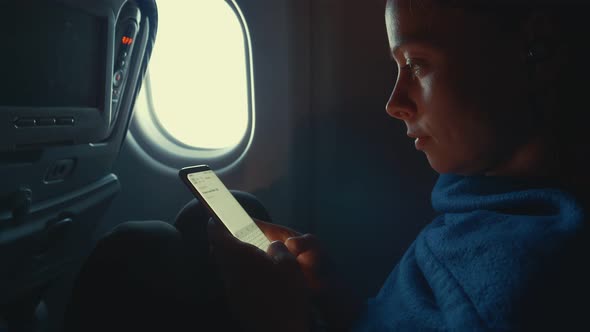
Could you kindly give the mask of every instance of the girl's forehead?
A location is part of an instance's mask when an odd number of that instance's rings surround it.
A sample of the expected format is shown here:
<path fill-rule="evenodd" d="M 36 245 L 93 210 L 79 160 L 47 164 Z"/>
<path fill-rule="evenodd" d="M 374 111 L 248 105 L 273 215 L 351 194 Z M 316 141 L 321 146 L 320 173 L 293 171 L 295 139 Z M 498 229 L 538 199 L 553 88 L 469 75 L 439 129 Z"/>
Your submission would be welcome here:
<path fill-rule="evenodd" d="M 456 29 L 452 26 L 457 24 L 457 18 L 453 18 L 454 15 L 447 9 L 435 7 L 431 0 L 388 0 L 385 16 L 390 45 L 393 49 L 397 46 L 404 44 L 418 42 L 427 42 L 436 43 L 441 42 L 446 35 L 453 34 Z"/>
<path fill-rule="evenodd" d="M 387 0 L 386 7 L 389 8 L 403 8 L 407 9 L 411 11 L 418 11 L 435 7 L 438 7 L 440 3 L 444 2 L 444 0 L 439 1 L 435 0 Z"/>
<path fill-rule="evenodd" d="M 438 48 L 470 42 L 477 36 L 489 35 L 491 25 L 483 18 L 472 15 L 462 9 L 437 5 L 436 0 L 388 0 L 385 15 L 388 38 L 392 52 L 401 45 L 418 42 L 425 43 Z"/>

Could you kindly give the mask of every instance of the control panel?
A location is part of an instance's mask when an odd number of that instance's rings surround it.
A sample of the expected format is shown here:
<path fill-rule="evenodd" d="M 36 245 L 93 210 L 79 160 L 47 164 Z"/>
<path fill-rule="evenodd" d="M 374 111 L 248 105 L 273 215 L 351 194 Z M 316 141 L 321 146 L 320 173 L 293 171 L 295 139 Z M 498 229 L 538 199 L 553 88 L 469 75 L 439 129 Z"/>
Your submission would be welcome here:
<path fill-rule="evenodd" d="M 140 12 L 138 8 L 134 6 L 125 6 L 122 10 L 119 16 L 116 31 L 116 43 L 114 59 L 112 87 L 112 119 L 111 123 L 115 123 L 118 113 L 120 99 L 124 92 L 128 74 L 128 70 L 140 22 Z"/>
<path fill-rule="evenodd" d="M 14 124 L 15 128 L 24 128 L 41 127 L 64 126 L 72 126 L 76 123 L 74 117 L 61 117 L 57 118 L 47 117 L 36 118 L 26 117 L 24 118 L 19 118 L 15 119 Z"/>

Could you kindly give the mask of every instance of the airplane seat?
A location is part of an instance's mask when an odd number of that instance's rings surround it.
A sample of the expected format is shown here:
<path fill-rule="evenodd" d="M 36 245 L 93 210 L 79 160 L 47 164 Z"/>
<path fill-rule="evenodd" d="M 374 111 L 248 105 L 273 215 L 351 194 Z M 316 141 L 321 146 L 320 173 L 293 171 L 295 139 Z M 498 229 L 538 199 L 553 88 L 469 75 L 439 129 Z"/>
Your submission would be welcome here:
<path fill-rule="evenodd" d="M 47 331 L 51 320 L 59 321 L 69 294 L 54 295 L 57 284 L 68 290 L 66 278 L 73 278 L 93 247 L 93 233 L 112 200 L 120 189 L 120 184 L 112 169 L 126 135 L 134 104 L 149 62 L 157 31 L 157 9 L 155 0 L 8 0 L 0 2 L 0 44 L 3 50 L 0 62 L 0 331 Z"/>

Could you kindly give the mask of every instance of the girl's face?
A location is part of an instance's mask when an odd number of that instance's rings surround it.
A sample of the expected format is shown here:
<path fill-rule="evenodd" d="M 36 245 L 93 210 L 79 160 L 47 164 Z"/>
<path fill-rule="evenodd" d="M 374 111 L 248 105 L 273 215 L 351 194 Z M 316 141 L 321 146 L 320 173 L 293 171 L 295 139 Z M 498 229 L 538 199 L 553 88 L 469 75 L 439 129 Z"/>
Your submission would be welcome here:
<path fill-rule="evenodd" d="M 532 131 L 529 117 L 528 82 L 525 62 L 526 48 L 518 31 L 510 33 L 504 32 L 496 21 L 464 10 L 440 7 L 432 0 L 389 0 L 386 11 L 386 24 L 392 55 L 399 68 L 396 84 L 386 108 L 389 115 L 405 122 L 408 136 L 415 139 L 416 148 L 425 153 L 431 166 L 439 173 L 451 173 L 467 175 L 492 173 L 502 165 L 517 157 L 519 149 L 530 140 Z"/>

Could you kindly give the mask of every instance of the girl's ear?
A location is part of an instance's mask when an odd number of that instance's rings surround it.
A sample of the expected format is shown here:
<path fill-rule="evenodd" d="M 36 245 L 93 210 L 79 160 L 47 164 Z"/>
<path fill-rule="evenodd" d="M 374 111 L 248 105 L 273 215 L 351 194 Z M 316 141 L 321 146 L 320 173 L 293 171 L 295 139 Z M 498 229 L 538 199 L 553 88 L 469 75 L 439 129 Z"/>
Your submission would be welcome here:
<path fill-rule="evenodd" d="M 524 22 L 522 32 L 522 44 L 524 64 L 526 66 L 533 89 L 537 91 L 549 88 L 558 78 L 559 72 L 563 69 L 561 65 L 566 61 L 567 54 L 564 50 L 565 46 L 559 36 L 559 32 L 558 25 L 554 16 L 546 12 L 534 12 Z"/>

